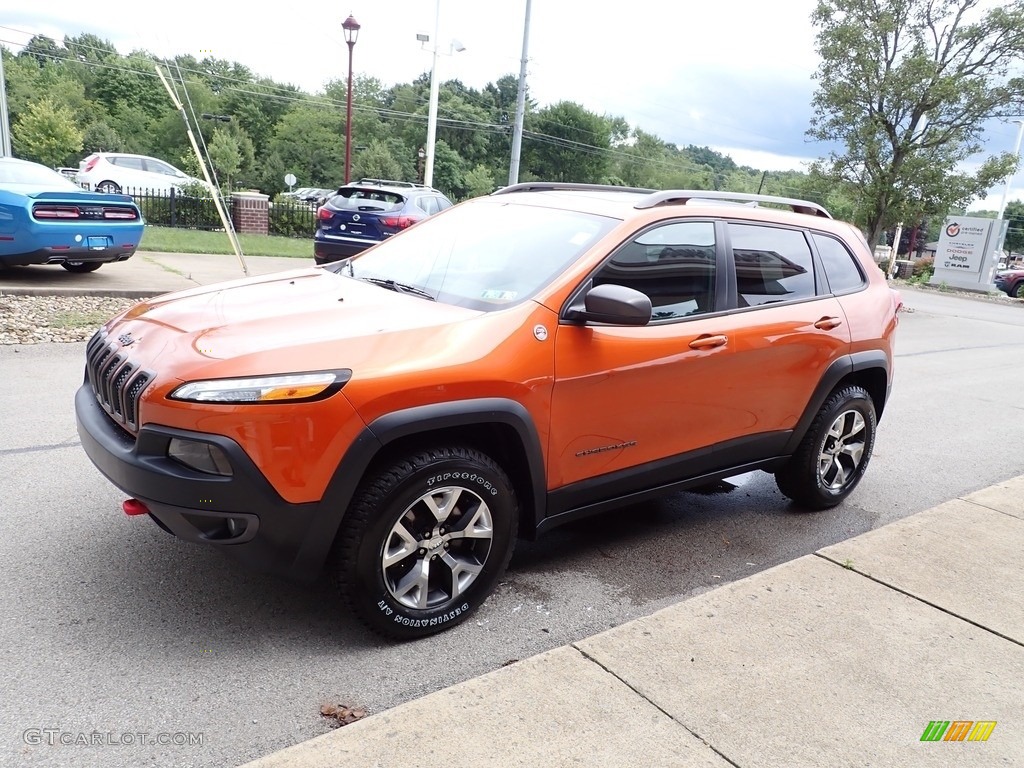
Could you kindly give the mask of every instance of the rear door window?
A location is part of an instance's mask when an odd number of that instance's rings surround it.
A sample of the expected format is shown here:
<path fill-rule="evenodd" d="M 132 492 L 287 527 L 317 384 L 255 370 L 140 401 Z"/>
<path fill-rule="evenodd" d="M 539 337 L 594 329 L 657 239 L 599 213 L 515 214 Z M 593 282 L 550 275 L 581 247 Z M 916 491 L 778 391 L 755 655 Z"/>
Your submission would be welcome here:
<path fill-rule="evenodd" d="M 816 295 L 816 288 L 812 254 L 803 231 L 758 225 L 734 223 L 728 223 L 729 234 L 734 261 L 739 307 L 754 306 L 812 298 Z"/>

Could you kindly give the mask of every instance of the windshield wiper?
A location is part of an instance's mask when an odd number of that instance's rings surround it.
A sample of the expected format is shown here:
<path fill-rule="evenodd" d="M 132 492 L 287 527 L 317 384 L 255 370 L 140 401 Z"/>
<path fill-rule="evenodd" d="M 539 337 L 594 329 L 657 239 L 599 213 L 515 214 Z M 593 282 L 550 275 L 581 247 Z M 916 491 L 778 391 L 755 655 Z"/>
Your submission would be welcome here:
<path fill-rule="evenodd" d="M 383 287 L 396 292 L 418 296 L 432 301 L 436 300 L 434 296 L 422 289 L 386 278 L 368 277 L 358 277 L 358 279 Z"/>

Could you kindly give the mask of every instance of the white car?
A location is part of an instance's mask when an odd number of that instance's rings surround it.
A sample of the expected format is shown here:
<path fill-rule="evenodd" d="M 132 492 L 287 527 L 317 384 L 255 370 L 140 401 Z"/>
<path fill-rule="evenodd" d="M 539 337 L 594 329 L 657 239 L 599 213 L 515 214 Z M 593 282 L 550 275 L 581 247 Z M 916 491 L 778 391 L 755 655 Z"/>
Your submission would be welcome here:
<path fill-rule="evenodd" d="M 190 176 L 166 162 L 152 157 L 130 154 L 105 152 L 92 154 L 80 162 L 76 181 L 87 190 L 110 193 L 139 193 L 168 194 L 172 188 L 177 189 L 186 184 L 198 183 L 206 187 L 205 182 Z"/>

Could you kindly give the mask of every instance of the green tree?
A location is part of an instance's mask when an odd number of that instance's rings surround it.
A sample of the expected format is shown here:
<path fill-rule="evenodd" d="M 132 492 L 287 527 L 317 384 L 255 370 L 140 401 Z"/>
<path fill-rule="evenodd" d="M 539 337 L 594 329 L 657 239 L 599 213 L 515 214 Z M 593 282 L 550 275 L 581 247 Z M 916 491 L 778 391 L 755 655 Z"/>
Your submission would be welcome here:
<path fill-rule="evenodd" d="M 87 154 L 98 152 L 115 152 L 124 151 L 125 143 L 117 131 L 105 122 L 97 121 L 88 125 L 83 134 L 83 151 Z"/>
<path fill-rule="evenodd" d="M 524 134 L 524 154 L 529 170 L 541 178 L 552 181 L 570 181 L 586 183 L 597 183 L 607 175 L 611 133 L 609 124 L 605 119 L 572 102 L 564 101 L 539 111 L 531 122 L 529 134 Z"/>
<path fill-rule="evenodd" d="M 73 157 L 83 148 L 83 133 L 76 127 L 74 114 L 69 109 L 55 105 L 49 98 L 44 98 L 29 107 L 13 126 L 12 135 L 13 149 L 20 156 L 53 167 L 60 166 L 72 161 Z"/>
<path fill-rule="evenodd" d="M 1011 253 L 1024 254 L 1024 201 L 1014 201 L 1007 204 L 1004 215 L 1008 223 L 1008 227 L 1004 242 L 1004 250 Z"/>
<path fill-rule="evenodd" d="M 40 68 L 49 62 L 61 59 L 67 55 L 67 51 L 56 43 L 53 39 L 43 35 L 34 35 L 18 54 L 18 58 L 34 58 Z"/>
<path fill-rule="evenodd" d="M 856 186 L 862 199 L 862 221 L 872 247 L 896 221 L 917 221 L 924 215 L 938 216 L 980 194 L 1006 175 L 1012 166 L 1012 156 L 989 157 L 974 174 L 957 169 L 961 163 L 982 149 L 981 140 L 984 119 L 1019 111 L 1024 95 L 1024 78 L 1013 76 L 1014 67 L 1024 56 L 1024 0 L 1016 0 L 982 11 L 977 0 L 820 0 L 812 16 L 821 62 L 816 74 L 818 85 L 813 101 L 814 115 L 808 134 L 817 140 L 843 144 L 844 151 L 835 151 L 812 167 L 812 171 L 836 182 L 848 181 Z"/>
<path fill-rule="evenodd" d="M 494 191 L 496 185 L 491 172 L 485 165 L 478 165 L 465 174 L 466 197 L 475 197 L 487 195 Z"/>
<path fill-rule="evenodd" d="M 372 139 L 364 150 L 360 151 L 353 159 L 353 167 L 352 178 L 375 178 L 401 180 L 402 170 L 400 164 L 395 158 L 385 143 L 377 139 Z"/>
<path fill-rule="evenodd" d="M 217 175 L 217 181 L 226 190 L 232 190 L 232 183 L 241 168 L 243 157 L 238 141 L 229 130 L 219 127 L 214 130 L 212 139 L 207 146 L 207 150 L 210 160 Z"/>

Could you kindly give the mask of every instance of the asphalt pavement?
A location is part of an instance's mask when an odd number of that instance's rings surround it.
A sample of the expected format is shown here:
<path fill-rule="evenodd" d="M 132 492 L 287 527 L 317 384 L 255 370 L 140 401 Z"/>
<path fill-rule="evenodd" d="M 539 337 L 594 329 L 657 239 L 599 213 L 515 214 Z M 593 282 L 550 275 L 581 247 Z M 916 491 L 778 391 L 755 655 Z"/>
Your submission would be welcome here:
<path fill-rule="evenodd" d="M 849 515 L 871 510 L 857 537 L 827 536 L 836 543 L 678 602 L 666 594 L 667 607 L 536 654 L 506 660 L 506 666 L 400 703 L 344 727 L 245 764 L 250 768 L 301 766 L 595 765 L 710 766 L 935 765 L 1010 766 L 1024 756 L 1024 572 L 1018 558 L 1024 544 L 1024 477 L 1016 477 L 898 520 L 900 511 L 886 512 L 869 484 L 844 506 Z M 179 703 L 189 698 L 171 669 L 162 680 L 138 680 L 139 655 L 177 659 L 185 675 L 204 672 L 224 689 L 216 694 L 249 699 L 254 729 L 268 714 L 261 701 L 267 695 L 307 696 L 297 657 L 282 674 L 254 666 L 263 650 L 291 658 L 302 648 L 328 666 L 339 663 L 314 638 L 330 640 L 338 625 L 328 617 L 299 628 L 269 581 L 243 578 L 221 565 L 201 573 L 202 554 L 183 555 L 166 541 L 119 542 L 108 523 L 102 539 L 85 539 L 78 581 L 51 564 L 65 607 L 54 617 L 13 613 L 18 601 L 39 601 L 51 588 L 50 567 L 7 574 L 14 591 L 4 610 L 17 624 L 4 630 L 7 641 L 35 639 L 41 656 L 28 665 L 0 647 L 5 691 L 32 691 L 31 711 L 62 713 L 37 724 L 0 701 L 5 736 L 19 725 L 20 745 L 5 745 L 0 765 L 77 764 L 87 755 L 108 765 L 133 764 L 126 747 L 61 747 L 60 736 L 123 729 L 126 722 L 154 731 L 186 728 L 189 720 Z M 0 273 L 0 293 L 70 292 L 141 297 L 244 276 L 236 257 L 140 254 L 128 262 L 82 276 L 44 266 Z M 63 427 L 40 429 L 8 415 L 0 458 L 7 456 L 5 516 L 26 530 L 57 501 L 103 484 L 61 470 L 60 456 L 75 446 Z M 944 336 L 953 322 L 995 323 L 995 309 L 942 296 L 946 314 L 916 318 L 936 335 L 907 362 L 949 380 L 948 400 L 954 404 L 965 388 L 947 362 L 958 344 Z M 921 452 L 939 451 L 962 463 L 981 438 L 935 403 L 921 403 Z M 434 664 L 460 665 L 473 651 L 456 643 L 435 654 L 442 637 L 405 645 L 404 661 L 368 683 L 378 685 L 402 675 L 407 691 L 433 677 Z M 913 455 L 895 458 L 881 433 L 873 488 L 900 481 L 924 497 L 942 493 L 951 477 L 916 477 Z M 57 457 L 51 481 L 56 489 L 39 507 L 8 502 L 28 495 L 17 486 L 41 456 Z M 103 640 L 114 675 L 68 691 L 42 689 L 30 679 L 52 667 L 69 679 L 90 679 L 89 665 L 97 667 Z M 310 265 L 311 260 L 248 258 L 250 275 Z M 233 632 L 264 632 L 254 649 L 241 645 L 227 658 L 217 643 L 229 643 Z M 93 509 L 59 509 L 72 531 L 94 525 Z M 149 710 L 127 693 L 120 709 L 116 697 L 126 684 L 146 686 Z M 96 604 L 98 583 L 111 590 L 119 578 L 123 586 L 112 608 Z M 1013 431 L 989 431 L 1018 465 Z M 1006 475 L 990 458 L 978 465 L 977 479 Z M 17 381 L 11 402 L 30 399 L 34 381 Z M 192 764 L 188 747 L 170 752 L 176 765 Z M 963 444 L 955 445 L 939 420 L 950 419 Z M 195 639 L 205 634 L 211 647 L 193 659 Z M 58 623 L 78 642 L 56 645 Z M 299 611 L 317 617 L 318 592 Z M 209 615 L 226 616 L 229 627 L 208 627 Z M 352 650 L 361 640 L 345 630 L 339 638 Z M 106 721 L 88 717 L 97 696 Z M 31 536 L 14 540 L 25 550 L 37 544 Z M 196 707 L 212 698 L 206 689 L 195 694 Z M 919 307 L 939 297 L 922 292 Z M 53 377 L 67 379 L 61 361 Z M 457 628 L 449 638 L 472 639 Z M 921 740 L 941 729 L 939 741 Z"/>

